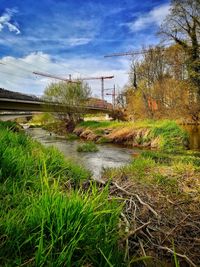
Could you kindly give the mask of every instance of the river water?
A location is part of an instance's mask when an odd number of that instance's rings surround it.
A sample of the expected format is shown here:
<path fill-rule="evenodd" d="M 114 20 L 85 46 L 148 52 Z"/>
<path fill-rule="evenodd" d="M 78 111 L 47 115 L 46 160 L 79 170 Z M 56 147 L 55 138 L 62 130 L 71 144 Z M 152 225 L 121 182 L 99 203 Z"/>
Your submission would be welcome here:
<path fill-rule="evenodd" d="M 30 128 L 25 130 L 32 138 L 40 142 L 46 146 L 54 146 L 64 154 L 67 158 L 71 158 L 77 163 L 82 165 L 91 171 L 96 179 L 100 179 L 103 168 L 112 167 L 119 167 L 130 163 L 133 158 L 133 154 L 141 152 L 139 149 L 131 149 L 124 147 L 118 146 L 111 144 L 107 144 L 97 145 L 99 150 L 98 152 L 86 153 L 81 152 L 77 152 L 77 146 L 84 141 L 79 140 L 69 141 L 55 135 L 54 134 L 50 135 L 49 132 L 41 128 Z"/>
<path fill-rule="evenodd" d="M 195 150 L 200 150 L 200 125 L 196 126 L 197 125 L 184 125 L 183 127 L 189 134 L 189 141 L 190 149 Z"/>
<path fill-rule="evenodd" d="M 40 142 L 46 146 L 53 146 L 55 147 L 64 154 L 66 158 L 71 158 L 77 163 L 82 165 L 91 171 L 96 179 L 100 179 L 103 168 L 112 167 L 119 167 L 130 163 L 133 158 L 133 155 L 140 153 L 141 150 L 134 148 L 129 148 L 115 145 L 111 144 L 107 144 L 97 145 L 99 150 L 98 152 L 88 153 L 83 153 L 77 152 L 77 147 L 82 141 L 80 140 L 68 141 L 54 134 L 50 135 L 49 132 L 41 128 L 30 128 L 25 131 L 33 138 Z M 190 139 L 190 149 L 199 150 L 200 148 L 200 126 L 183 126 L 188 131 Z"/>

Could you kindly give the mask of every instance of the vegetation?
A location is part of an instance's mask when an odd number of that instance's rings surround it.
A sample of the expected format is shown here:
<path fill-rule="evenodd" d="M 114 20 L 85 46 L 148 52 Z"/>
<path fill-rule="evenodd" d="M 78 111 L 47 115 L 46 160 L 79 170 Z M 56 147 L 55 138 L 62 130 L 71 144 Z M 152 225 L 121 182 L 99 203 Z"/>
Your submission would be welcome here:
<path fill-rule="evenodd" d="M 186 64 L 190 80 L 195 86 L 197 95 L 200 100 L 200 86 L 199 88 L 200 82 L 200 55 L 199 57 L 200 49 L 200 40 L 199 36 L 200 26 L 200 4 L 199 0 L 188 0 L 181 2 L 177 0 L 172 0 L 171 5 L 171 12 L 167 17 L 161 28 L 161 33 L 165 36 L 174 41 L 182 48 L 186 55 Z"/>
<path fill-rule="evenodd" d="M 99 142 L 105 141 L 106 142 L 115 142 L 129 144 L 135 146 L 155 146 L 163 151 L 173 152 L 177 152 L 183 150 L 188 144 L 188 136 L 186 132 L 179 126 L 178 126 L 176 122 L 167 120 L 156 121 L 150 120 L 145 121 L 129 122 L 104 121 L 100 122 L 92 121 L 81 122 L 77 127 L 77 131 L 78 133 L 80 128 L 85 129 L 90 129 L 94 134 L 91 136 L 94 138 L 98 137 Z"/>
<path fill-rule="evenodd" d="M 22 132 L 12 132 L 17 126 L 12 123 L 0 123 L 0 187 L 1 197 L 0 220 L 0 233 L 1 239 L 0 262 L 0 266 L 18 266 L 22 265 L 33 266 L 84 266 L 92 264 L 92 266 L 123 266 L 123 259 L 117 243 L 119 238 L 118 228 L 119 216 L 122 207 L 114 200 L 108 200 L 108 190 L 98 191 L 94 184 L 89 186 L 88 190 L 84 190 L 77 186 L 89 176 L 89 172 L 69 161 L 66 161 L 60 153 L 52 148 L 45 148 L 37 142 L 33 141 Z"/>
<path fill-rule="evenodd" d="M 33 117 L 29 123 L 29 125 L 33 126 L 37 125 L 35 126 L 42 126 L 48 124 L 54 123 L 55 122 L 55 118 L 52 114 L 48 113 L 41 113 L 43 114 L 38 114 L 33 116 Z"/>
<path fill-rule="evenodd" d="M 84 143 L 80 145 L 78 145 L 77 150 L 79 152 L 97 152 L 98 150 L 98 148 L 95 143 L 91 142 L 86 142 L 88 143 Z"/>
<path fill-rule="evenodd" d="M 130 73 L 130 82 L 125 89 L 124 93 L 127 105 L 126 110 L 128 118 L 140 119 L 151 118 L 159 119 L 161 118 L 180 119 L 195 123 L 199 123 L 200 113 L 200 55 L 200 40 L 199 36 L 200 26 L 200 7 L 199 0 L 188 0 L 184 1 L 172 0 L 171 5 L 170 14 L 167 16 L 160 29 L 161 36 L 168 41 L 174 41 L 168 47 L 158 46 L 144 48 L 144 53 L 142 59 L 133 58 Z"/>
<path fill-rule="evenodd" d="M 77 135 L 76 135 L 73 133 L 68 133 L 66 136 L 65 134 L 66 140 L 70 141 L 78 139 Z"/>
<path fill-rule="evenodd" d="M 104 171 L 103 177 L 111 186 L 111 192 L 120 197 L 125 199 L 125 206 L 123 210 L 125 216 L 128 220 L 127 227 L 129 228 L 126 241 L 129 243 L 129 253 L 138 256 L 145 252 L 145 255 L 151 255 L 154 259 L 161 255 L 162 262 L 153 263 L 146 266 L 165 266 L 164 261 L 166 254 L 173 256 L 176 266 L 184 266 L 185 262 L 190 266 L 199 266 L 199 252 L 200 246 L 196 239 L 199 234 L 198 220 L 200 212 L 199 208 L 200 200 L 199 184 L 200 182 L 200 155 L 197 153 L 186 153 L 176 154 L 153 151 L 145 151 L 135 157 L 133 161 L 128 165 L 120 168 L 111 168 Z M 174 266 L 172 262 L 170 266 Z"/>
<path fill-rule="evenodd" d="M 84 108 L 86 101 L 90 95 L 90 89 L 87 84 L 86 84 L 82 82 L 72 83 L 61 82 L 57 83 L 53 83 L 48 86 L 45 90 L 44 95 L 44 99 L 49 101 L 54 102 L 60 103 L 64 105 L 64 111 L 63 113 L 63 108 L 61 108 L 60 112 L 57 113 L 57 117 L 65 124 L 66 130 L 71 131 L 73 130 L 76 124 L 76 123 L 80 121 L 82 117 L 84 112 Z"/>

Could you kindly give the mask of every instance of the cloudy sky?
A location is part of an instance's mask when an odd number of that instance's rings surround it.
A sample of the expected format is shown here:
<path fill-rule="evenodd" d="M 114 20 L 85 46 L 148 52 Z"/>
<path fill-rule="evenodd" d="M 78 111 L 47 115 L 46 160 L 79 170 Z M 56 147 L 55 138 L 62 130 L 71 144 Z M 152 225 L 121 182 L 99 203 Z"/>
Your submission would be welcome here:
<path fill-rule="evenodd" d="M 31 94 L 41 95 L 47 85 L 53 80 L 46 78 L 33 75 L 33 71 L 43 72 L 67 77 L 71 73 L 73 78 L 80 77 L 108 75 L 115 75 L 114 79 L 105 81 L 105 87 L 111 88 L 114 84 L 120 89 L 127 83 L 130 61 L 130 57 L 122 57 L 104 58 L 104 55 L 117 52 L 123 52 L 142 48 L 142 47 L 159 43 L 159 39 L 156 35 L 159 26 L 169 11 L 169 0 L 144 0 L 142 1 L 134 0 L 54 0 L 0 0 L 0 87 L 15 91 L 23 92 Z M 93 95 L 100 96 L 100 81 L 91 81 L 89 83 L 92 88 Z"/>

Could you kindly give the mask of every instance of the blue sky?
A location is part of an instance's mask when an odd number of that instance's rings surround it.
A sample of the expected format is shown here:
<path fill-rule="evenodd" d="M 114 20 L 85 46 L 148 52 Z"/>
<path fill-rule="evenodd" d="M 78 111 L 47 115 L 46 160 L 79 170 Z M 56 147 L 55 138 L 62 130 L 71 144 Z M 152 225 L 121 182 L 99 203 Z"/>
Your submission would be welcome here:
<path fill-rule="evenodd" d="M 129 71 L 130 59 L 122 57 L 120 58 L 109 58 L 105 59 L 103 56 L 110 53 L 138 49 L 144 46 L 155 44 L 159 42 L 158 38 L 155 34 L 159 26 L 169 11 L 169 1 L 161 0 L 145 0 L 141 1 L 135 0 L 84 0 L 39 0 L 1 0 L 0 7 L 0 63 L 5 63 L 0 65 L 0 86 L 11 90 L 15 90 L 29 93 L 42 94 L 45 87 L 51 80 L 40 77 L 36 77 L 30 73 L 33 71 L 40 71 L 62 75 L 66 76 L 70 73 L 72 77 L 95 76 L 107 74 L 111 74 L 115 75 L 115 79 L 111 81 L 107 81 L 106 86 L 110 87 L 115 83 L 120 89 L 124 86 L 128 80 L 127 72 Z M 100 84 L 96 81 L 90 83 L 94 95 L 100 95 Z"/>

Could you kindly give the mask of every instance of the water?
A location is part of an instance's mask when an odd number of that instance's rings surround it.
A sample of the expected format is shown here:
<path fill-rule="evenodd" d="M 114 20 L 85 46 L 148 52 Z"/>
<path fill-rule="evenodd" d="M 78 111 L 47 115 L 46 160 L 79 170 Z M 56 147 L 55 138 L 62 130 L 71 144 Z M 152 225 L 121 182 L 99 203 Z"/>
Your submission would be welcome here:
<path fill-rule="evenodd" d="M 72 158 L 75 162 L 82 165 L 91 171 L 96 179 L 100 179 L 103 168 L 112 167 L 119 167 L 127 164 L 131 162 L 134 153 L 138 153 L 140 151 L 136 149 L 131 149 L 110 144 L 98 145 L 99 151 L 94 153 L 81 153 L 76 151 L 78 145 L 81 141 L 80 140 L 70 141 L 65 140 L 53 134 L 50 136 L 49 132 L 41 128 L 30 128 L 25 131 L 33 138 L 37 140 L 46 146 L 53 146 L 57 148 L 68 158 Z"/>
<path fill-rule="evenodd" d="M 182 127 L 184 127 L 184 129 L 186 129 L 189 134 L 189 141 L 190 149 L 195 150 L 200 150 L 200 125 L 196 126 L 197 125 L 187 125 Z"/>

